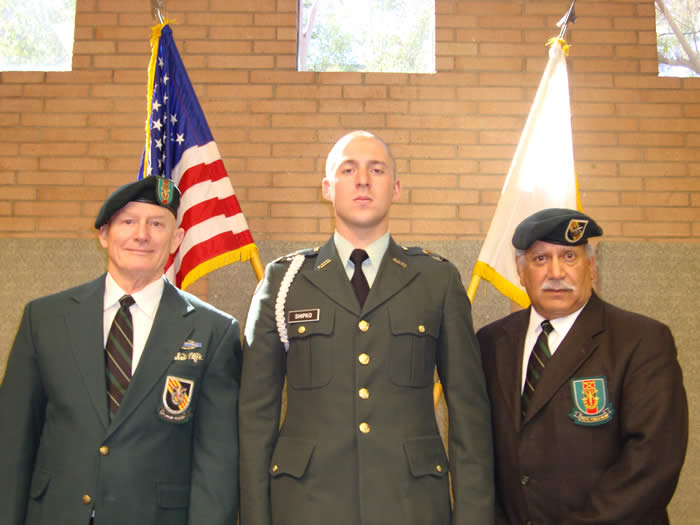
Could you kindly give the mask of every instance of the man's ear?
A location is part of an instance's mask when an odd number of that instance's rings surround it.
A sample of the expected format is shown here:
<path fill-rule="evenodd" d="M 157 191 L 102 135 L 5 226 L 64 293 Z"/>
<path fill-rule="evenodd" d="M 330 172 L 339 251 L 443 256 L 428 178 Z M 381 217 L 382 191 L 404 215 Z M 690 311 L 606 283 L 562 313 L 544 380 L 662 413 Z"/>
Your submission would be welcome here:
<path fill-rule="evenodd" d="M 322 196 L 327 200 L 332 202 L 333 200 L 332 189 L 332 184 L 330 180 L 326 177 L 324 177 L 322 181 Z"/>
<path fill-rule="evenodd" d="M 106 224 L 100 227 L 98 233 L 98 239 L 100 243 L 101 246 L 105 249 L 107 249 L 107 234 L 109 226 L 110 225 Z"/>
<path fill-rule="evenodd" d="M 170 254 L 175 253 L 181 244 L 184 238 L 185 230 L 182 228 L 178 228 L 173 234 L 170 243 Z"/>
<path fill-rule="evenodd" d="M 396 179 L 394 182 L 392 201 L 395 202 L 399 200 L 401 192 L 401 183 L 399 179 Z"/>

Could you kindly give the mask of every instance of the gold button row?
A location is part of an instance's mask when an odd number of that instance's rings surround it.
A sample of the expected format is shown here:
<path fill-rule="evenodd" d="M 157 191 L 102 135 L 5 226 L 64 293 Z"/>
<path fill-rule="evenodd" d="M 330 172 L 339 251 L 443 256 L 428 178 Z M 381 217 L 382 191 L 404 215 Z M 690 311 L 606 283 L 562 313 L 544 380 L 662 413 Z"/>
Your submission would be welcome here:
<path fill-rule="evenodd" d="M 358 362 L 359 360 L 360 364 L 365 365 L 369 364 L 370 360 L 370 356 L 368 354 L 364 353 L 363 353 L 358 356 Z"/>
<path fill-rule="evenodd" d="M 360 388 L 358 392 L 359 397 L 364 400 L 368 399 L 370 396 L 369 392 L 367 388 Z"/>
<path fill-rule="evenodd" d="M 369 424 L 365 422 L 362 422 L 358 427 L 361 433 L 366 434 L 367 434 L 370 432 L 371 428 Z"/>

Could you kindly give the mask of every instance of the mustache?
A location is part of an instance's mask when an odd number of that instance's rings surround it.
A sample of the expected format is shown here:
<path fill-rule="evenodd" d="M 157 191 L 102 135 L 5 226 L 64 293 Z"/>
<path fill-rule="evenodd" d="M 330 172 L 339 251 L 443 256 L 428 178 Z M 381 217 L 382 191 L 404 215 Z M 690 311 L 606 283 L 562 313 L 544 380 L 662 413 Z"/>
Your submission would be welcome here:
<path fill-rule="evenodd" d="M 574 291 L 575 287 L 564 280 L 558 279 L 549 279 L 541 286 L 540 290 L 561 290 Z"/>

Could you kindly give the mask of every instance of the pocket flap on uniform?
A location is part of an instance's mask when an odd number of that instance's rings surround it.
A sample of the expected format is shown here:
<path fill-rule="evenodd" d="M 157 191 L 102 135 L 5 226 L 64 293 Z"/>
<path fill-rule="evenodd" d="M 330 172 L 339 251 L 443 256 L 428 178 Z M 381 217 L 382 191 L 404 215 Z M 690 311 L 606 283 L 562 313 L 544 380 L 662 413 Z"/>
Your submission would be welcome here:
<path fill-rule="evenodd" d="M 390 312 L 389 314 L 392 333 L 395 335 L 410 334 L 418 336 L 430 336 L 437 339 L 439 335 L 440 324 L 439 320 L 440 318 L 437 312 L 433 313 L 427 312 L 423 315 L 413 314 L 407 317 L 403 315 L 407 312 L 395 313 Z"/>
<path fill-rule="evenodd" d="M 158 503 L 161 508 L 185 508 L 189 506 L 190 489 L 190 485 L 172 482 L 161 482 L 157 482 Z"/>
<path fill-rule="evenodd" d="M 43 495 L 47 488 L 51 477 L 49 472 L 41 469 L 36 469 L 33 475 L 30 488 L 30 497 L 34 499 L 39 499 Z"/>
<path fill-rule="evenodd" d="M 287 312 L 287 321 L 288 335 L 289 339 L 296 339 L 308 337 L 314 335 L 327 335 L 332 334 L 334 322 L 334 313 L 331 309 L 327 311 L 319 311 L 311 316 L 311 320 L 306 320 L 289 322 L 289 317 L 292 312 Z M 306 312 L 306 310 L 297 312 Z"/>
<path fill-rule="evenodd" d="M 442 477 L 448 474 L 449 468 L 448 462 L 440 436 L 427 436 L 404 441 L 404 447 L 411 473 L 415 477 L 419 477 L 429 475 L 437 477 Z"/>
<path fill-rule="evenodd" d="M 272 477 L 277 477 L 286 474 L 298 479 L 302 477 L 305 473 L 314 450 L 315 446 L 315 442 L 299 439 L 280 437 L 278 440 L 273 454 L 269 472 Z"/>

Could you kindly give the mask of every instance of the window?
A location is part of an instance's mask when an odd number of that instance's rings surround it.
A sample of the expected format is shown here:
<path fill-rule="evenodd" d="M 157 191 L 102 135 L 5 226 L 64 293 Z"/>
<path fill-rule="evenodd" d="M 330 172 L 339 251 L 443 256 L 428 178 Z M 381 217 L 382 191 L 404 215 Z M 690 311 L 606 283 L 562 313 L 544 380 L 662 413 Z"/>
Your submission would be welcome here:
<path fill-rule="evenodd" d="M 435 23 L 434 0 L 299 0 L 298 47 L 298 70 L 303 71 L 344 71 L 435 73 Z"/>
<path fill-rule="evenodd" d="M 655 0 L 656 8 L 656 23 L 659 76 L 676 77 L 695 77 L 700 76 L 700 3 L 696 0 Z"/>
<path fill-rule="evenodd" d="M 71 71 L 75 20 L 76 0 L 0 0 L 0 71 Z"/>

